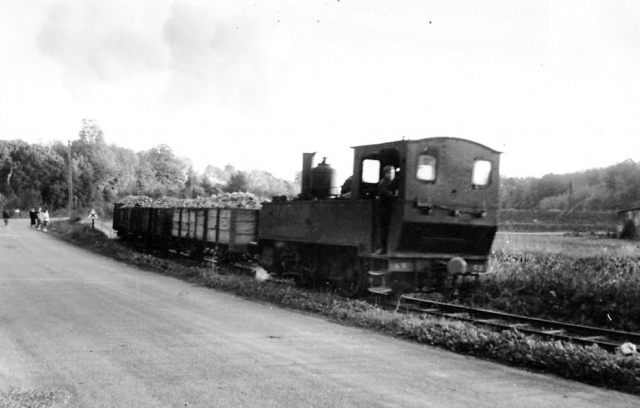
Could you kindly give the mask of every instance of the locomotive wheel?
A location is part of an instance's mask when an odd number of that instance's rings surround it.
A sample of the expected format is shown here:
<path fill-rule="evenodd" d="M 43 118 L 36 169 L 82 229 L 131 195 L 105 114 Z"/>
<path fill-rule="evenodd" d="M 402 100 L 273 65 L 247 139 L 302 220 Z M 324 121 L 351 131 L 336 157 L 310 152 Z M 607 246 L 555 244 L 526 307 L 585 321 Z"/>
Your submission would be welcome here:
<path fill-rule="evenodd" d="M 362 294 L 365 288 L 365 283 L 366 281 L 364 272 L 358 259 L 356 258 L 349 258 L 349 260 L 344 263 L 341 271 L 342 275 L 338 288 L 338 293 L 345 297 L 356 297 Z"/>
<path fill-rule="evenodd" d="M 292 246 L 284 246 L 276 249 L 275 256 L 275 267 L 276 271 L 285 275 L 290 274 L 292 275 L 295 274 L 300 262 L 300 255 L 295 247 L 291 245 Z"/>
<path fill-rule="evenodd" d="M 321 268 L 321 263 L 317 253 L 306 254 L 307 260 L 303 267 L 300 268 L 300 273 L 296 277 L 296 283 L 301 286 L 306 287 L 312 286 L 317 283 L 319 273 Z"/>

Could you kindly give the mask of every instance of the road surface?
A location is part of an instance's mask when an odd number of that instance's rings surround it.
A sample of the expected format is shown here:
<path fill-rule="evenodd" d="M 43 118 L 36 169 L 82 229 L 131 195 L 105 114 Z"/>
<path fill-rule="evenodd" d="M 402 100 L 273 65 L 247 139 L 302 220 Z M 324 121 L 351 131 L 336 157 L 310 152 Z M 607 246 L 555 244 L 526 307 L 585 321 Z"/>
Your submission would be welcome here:
<path fill-rule="evenodd" d="M 0 226 L 0 406 L 19 401 L 39 401 L 44 406 L 95 407 L 471 407 L 639 407 L 640 398 L 539 374 L 535 374 L 328 322 L 320 318 L 276 308 L 130 267 L 60 241 L 52 235 L 29 229 L 27 220 L 12 220 L 8 227 Z"/>

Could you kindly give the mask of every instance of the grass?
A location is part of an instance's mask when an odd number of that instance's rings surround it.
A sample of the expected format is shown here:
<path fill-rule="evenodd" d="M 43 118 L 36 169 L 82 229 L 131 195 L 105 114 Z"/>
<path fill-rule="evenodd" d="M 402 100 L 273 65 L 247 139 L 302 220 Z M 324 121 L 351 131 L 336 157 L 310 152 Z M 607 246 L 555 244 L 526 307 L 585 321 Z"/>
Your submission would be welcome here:
<path fill-rule="evenodd" d="M 569 237 L 555 235 L 506 233 L 497 235 L 490 261 L 490 272 L 475 282 L 464 287 L 453 300 L 467 305 L 498 310 L 510 313 L 619 330 L 640 332 L 640 250 L 637 242 L 583 237 Z"/>
<path fill-rule="evenodd" d="M 595 385 L 640 395 L 640 359 L 637 355 L 625 356 L 609 353 L 596 347 L 583 347 L 561 342 L 553 342 L 525 336 L 516 330 L 496 332 L 464 323 L 413 315 L 408 315 L 391 312 L 359 300 L 342 298 L 330 292 L 311 291 L 268 281 L 260 282 L 249 276 L 222 273 L 211 268 L 199 268 L 192 262 L 159 258 L 150 253 L 142 252 L 116 241 L 107 239 L 105 235 L 84 225 L 57 222 L 52 230 L 60 236 L 95 251 L 139 267 L 180 278 L 208 287 L 232 293 L 246 298 L 268 302 L 275 305 L 318 315 L 341 324 L 368 329 L 393 336 L 519 367 L 528 368 Z"/>
<path fill-rule="evenodd" d="M 587 258 L 600 256 L 623 257 L 640 257 L 640 242 L 615 239 L 596 238 L 587 236 L 574 237 L 555 234 L 506 232 L 497 234 L 492 247 L 493 251 L 502 251 L 508 253 L 521 253 L 525 252 L 542 253 L 549 255 L 565 255 L 577 258 Z"/>
<path fill-rule="evenodd" d="M 581 231 L 615 231 L 618 221 L 613 211 L 575 211 L 569 214 L 560 211 L 546 210 L 509 210 L 503 209 L 498 211 L 498 217 L 500 225 L 500 229 L 506 231 Z"/>

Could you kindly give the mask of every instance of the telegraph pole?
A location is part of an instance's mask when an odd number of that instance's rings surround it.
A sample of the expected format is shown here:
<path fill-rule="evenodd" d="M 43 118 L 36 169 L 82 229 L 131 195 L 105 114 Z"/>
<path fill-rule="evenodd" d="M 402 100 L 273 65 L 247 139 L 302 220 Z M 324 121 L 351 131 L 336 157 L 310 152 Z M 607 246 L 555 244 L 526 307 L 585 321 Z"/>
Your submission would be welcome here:
<path fill-rule="evenodd" d="M 68 206 L 69 218 L 71 219 L 73 203 L 73 194 L 72 175 L 71 142 L 69 139 L 68 144 Z"/>
<path fill-rule="evenodd" d="M 189 169 L 189 173 L 190 189 L 189 198 L 194 198 L 193 195 L 193 169 L 191 166 Z"/>
<path fill-rule="evenodd" d="M 574 202 L 574 200 L 572 183 L 570 180 L 569 189 L 569 209 L 573 208 Z"/>

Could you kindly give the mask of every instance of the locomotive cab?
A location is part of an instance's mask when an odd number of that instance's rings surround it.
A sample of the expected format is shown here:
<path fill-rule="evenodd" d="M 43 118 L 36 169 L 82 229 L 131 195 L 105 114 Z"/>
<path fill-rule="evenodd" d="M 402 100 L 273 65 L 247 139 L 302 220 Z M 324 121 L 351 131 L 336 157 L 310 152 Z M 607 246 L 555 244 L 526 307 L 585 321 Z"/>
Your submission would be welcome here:
<path fill-rule="evenodd" d="M 264 204 L 261 214 L 259 236 L 267 269 L 293 272 L 303 277 L 333 281 L 348 293 L 357 292 L 365 287 L 375 293 L 385 293 L 423 290 L 444 285 L 462 275 L 484 273 L 497 225 L 499 152 L 468 140 L 448 137 L 417 139 L 354 147 L 354 163 L 350 186 L 342 185 L 343 195 L 312 193 L 308 167 L 309 157 L 305 155 L 303 174 L 303 193 L 298 200 Z M 381 200 L 377 189 L 387 166 L 395 168 L 397 190 L 391 200 Z M 379 242 L 385 243 L 380 252 Z"/>
<path fill-rule="evenodd" d="M 382 176 L 382 169 L 389 164 L 396 169 L 398 192 L 393 204 L 389 238 L 389 252 L 432 252 L 488 255 L 497 224 L 497 208 L 499 177 L 499 153 L 479 144 L 466 140 L 447 137 L 413 140 L 355 147 L 354 174 L 359 175 L 352 180 L 353 199 L 376 199 L 377 185 Z"/>
<path fill-rule="evenodd" d="M 376 188 L 385 167 L 391 164 L 396 170 L 398 192 L 390 207 L 374 207 L 374 211 L 390 211 L 387 222 L 384 217 L 377 217 L 372 230 L 374 237 L 382 230 L 386 237 L 386 246 L 380 255 L 374 253 L 368 256 L 370 291 L 380 293 L 409 288 L 425 288 L 453 284 L 458 277 L 466 275 L 476 276 L 487 271 L 487 262 L 497 227 L 497 217 L 499 174 L 499 152 L 468 140 L 446 137 L 425 139 L 355 147 L 354 175 L 352 182 L 353 199 L 376 199 Z M 381 219 L 389 225 L 379 225 Z"/>

